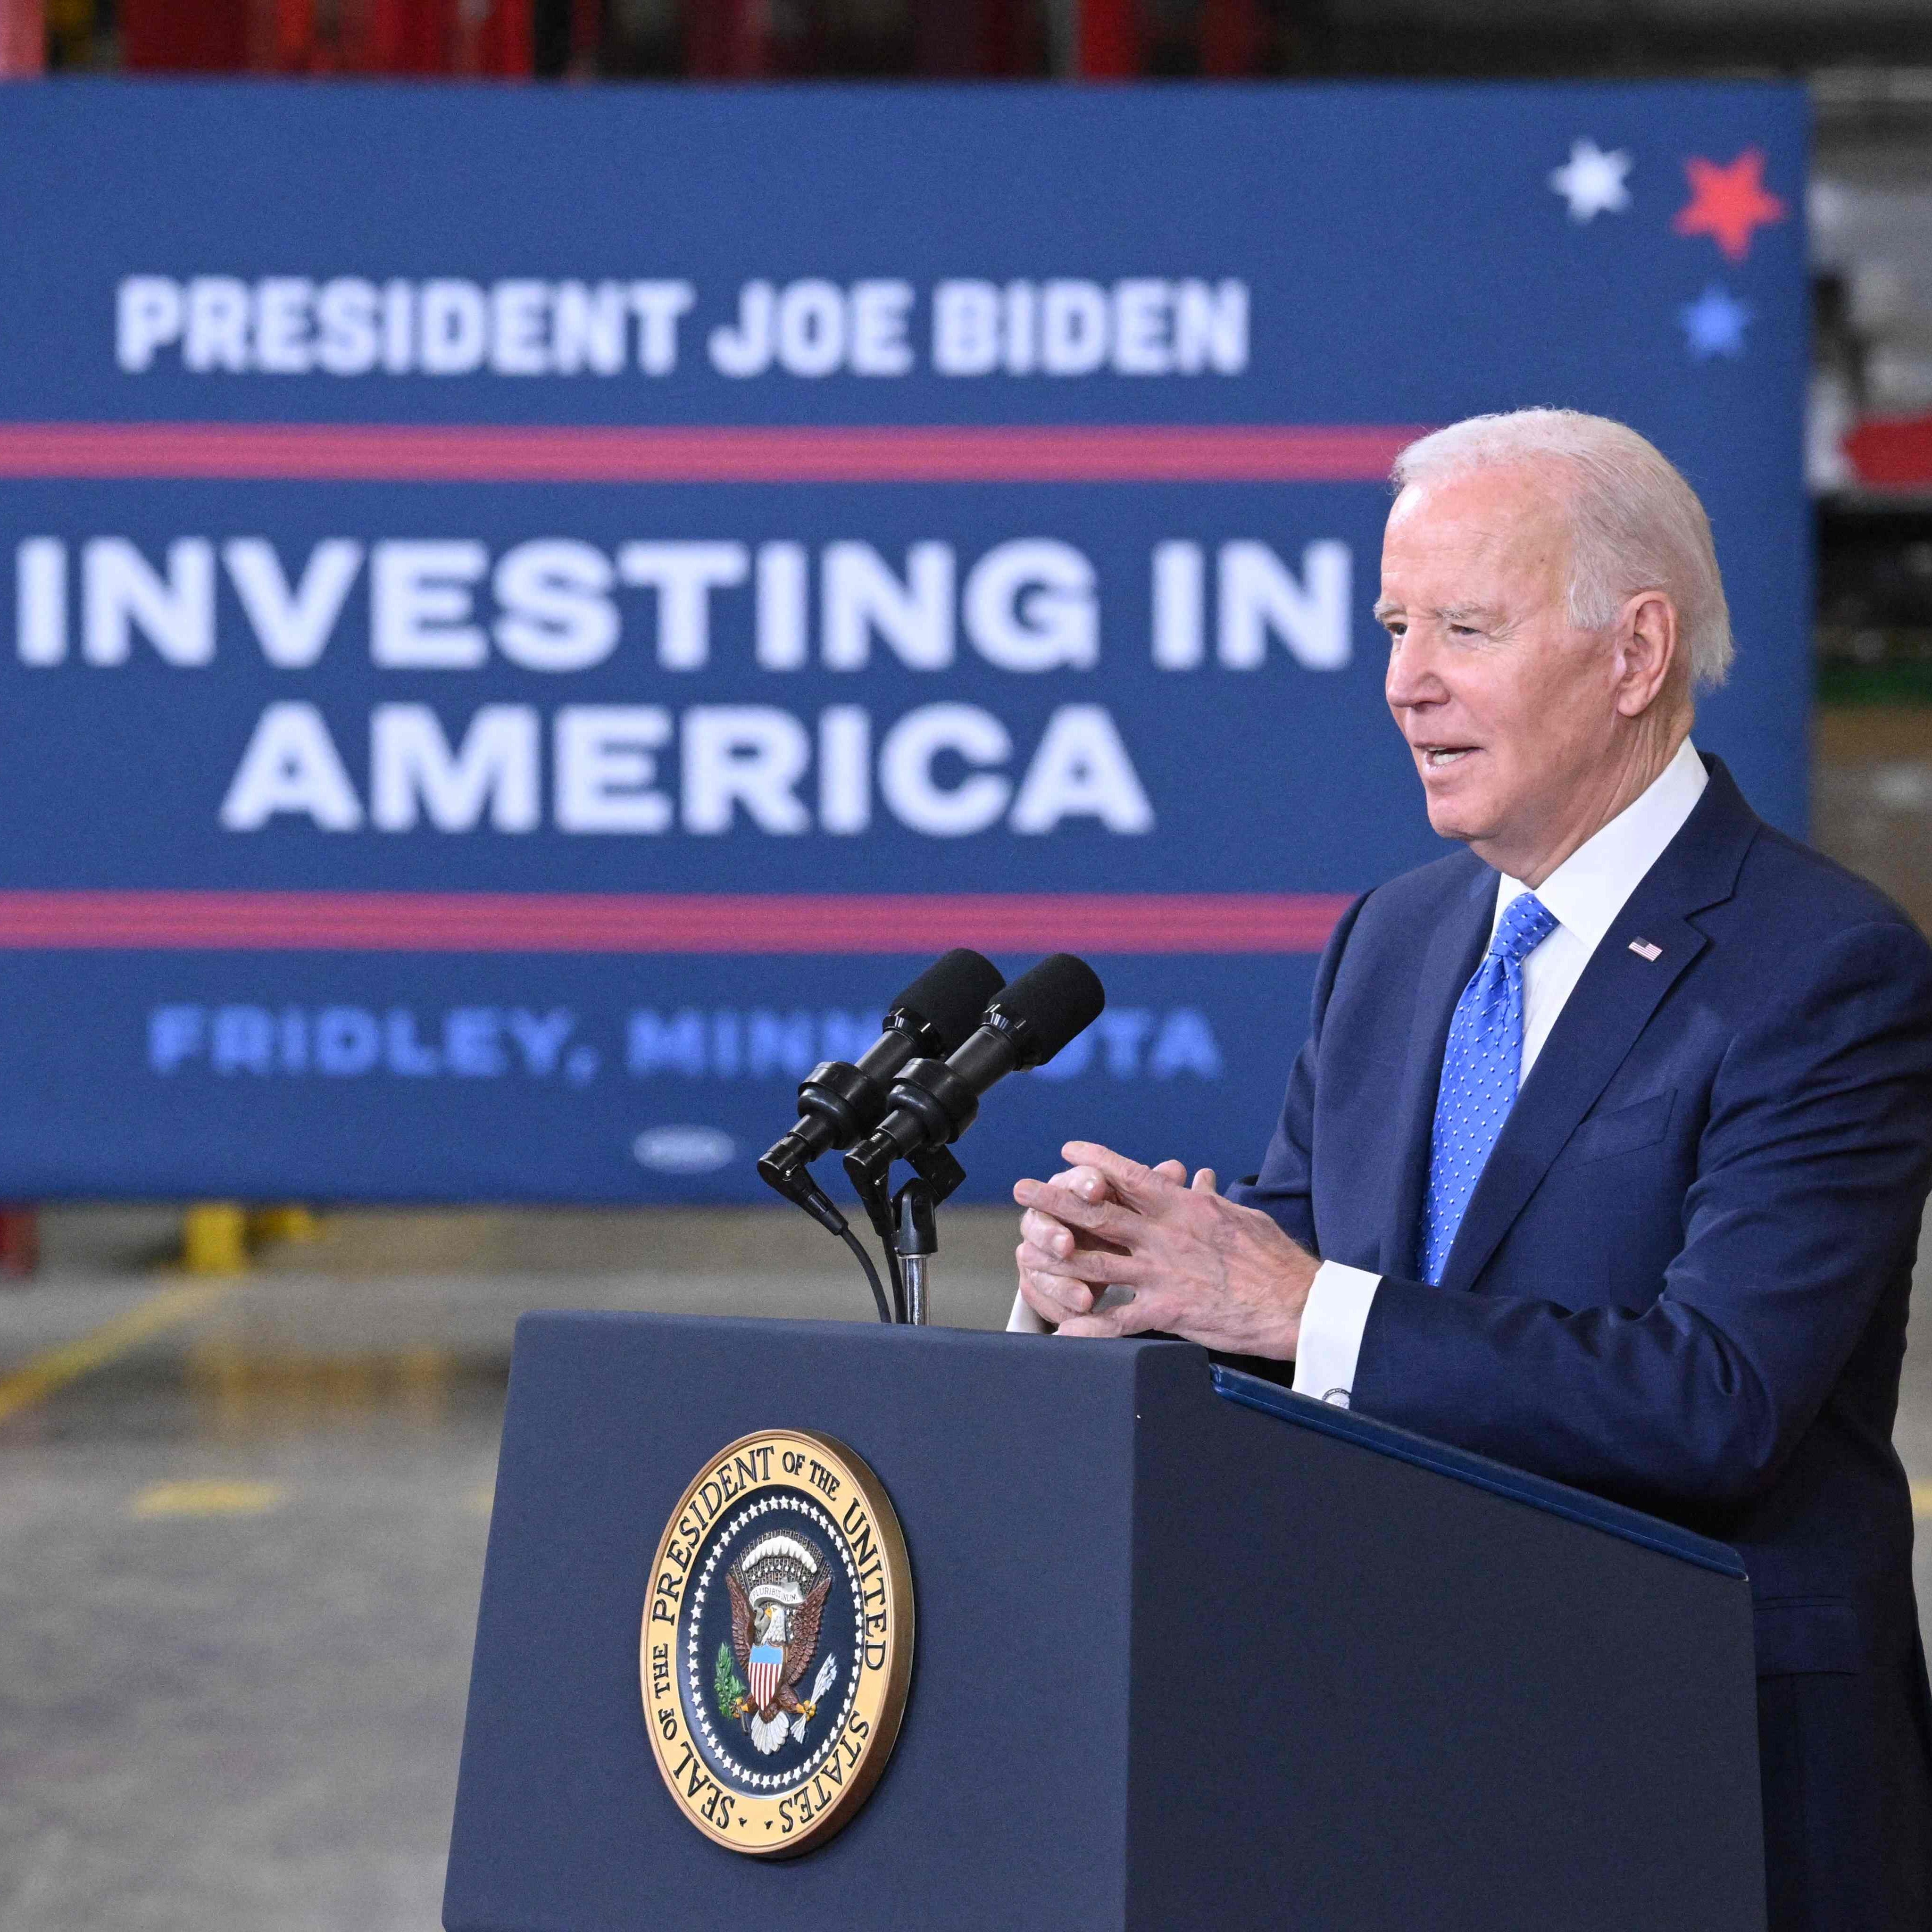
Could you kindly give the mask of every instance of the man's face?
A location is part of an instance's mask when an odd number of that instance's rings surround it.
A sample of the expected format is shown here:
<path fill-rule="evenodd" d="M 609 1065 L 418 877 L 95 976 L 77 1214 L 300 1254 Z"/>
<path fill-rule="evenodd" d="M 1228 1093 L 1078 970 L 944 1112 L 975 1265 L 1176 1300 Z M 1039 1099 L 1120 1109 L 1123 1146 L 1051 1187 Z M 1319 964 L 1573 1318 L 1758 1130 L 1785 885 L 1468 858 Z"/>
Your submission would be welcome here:
<path fill-rule="evenodd" d="M 1384 694 L 1423 782 L 1431 826 L 1441 836 L 1469 842 L 1505 872 L 1567 843 L 1572 825 L 1587 818 L 1613 776 L 1624 748 L 1616 702 L 1617 655 L 1603 634 L 1576 630 L 1567 611 L 1570 545 L 1562 476 L 1545 464 L 1488 466 L 1401 492 L 1388 520 L 1377 614 L 1392 639 Z"/>

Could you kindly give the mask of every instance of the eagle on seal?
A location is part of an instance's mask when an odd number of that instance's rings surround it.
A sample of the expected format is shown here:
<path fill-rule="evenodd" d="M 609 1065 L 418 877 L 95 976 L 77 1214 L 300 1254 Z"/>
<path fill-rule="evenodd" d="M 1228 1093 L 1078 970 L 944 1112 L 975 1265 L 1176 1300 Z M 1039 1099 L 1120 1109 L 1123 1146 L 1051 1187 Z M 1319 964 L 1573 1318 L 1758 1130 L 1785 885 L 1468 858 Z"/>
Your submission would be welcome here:
<path fill-rule="evenodd" d="M 742 1720 L 760 1753 L 776 1752 L 789 1729 L 796 1742 L 816 1711 L 816 1702 L 836 1673 L 832 1659 L 827 1657 L 808 1700 L 797 1689 L 817 1652 L 822 1614 L 832 1582 L 829 1564 L 814 1546 L 802 1538 L 778 1532 L 762 1538 L 726 1573 L 731 1608 L 731 1648 L 748 1688 L 731 1713 Z"/>

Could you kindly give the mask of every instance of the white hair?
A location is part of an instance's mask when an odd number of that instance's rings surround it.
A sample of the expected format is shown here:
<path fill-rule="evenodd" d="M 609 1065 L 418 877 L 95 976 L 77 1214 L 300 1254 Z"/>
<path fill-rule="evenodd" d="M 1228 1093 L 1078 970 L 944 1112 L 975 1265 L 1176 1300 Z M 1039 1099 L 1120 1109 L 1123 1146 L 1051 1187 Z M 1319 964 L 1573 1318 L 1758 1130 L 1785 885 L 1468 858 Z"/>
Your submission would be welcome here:
<path fill-rule="evenodd" d="M 1569 410 L 1534 408 L 1468 418 L 1408 444 L 1396 458 L 1391 478 L 1398 490 L 1490 466 L 1546 460 L 1565 467 L 1575 481 L 1569 505 L 1572 540 L 1568 600 L 1570 620 L 1577 628 L 1597 631 L 1614 623 L 1629 596 L 1650 590 L 1665 592 L 1676 607 L 1693 685 L 1716 686 L 1723 682 L 1735 652 L 1728 610 L 1708 517 L 1697 496 L 1677 469 L 1643 436 L 1615 420 Z"/>

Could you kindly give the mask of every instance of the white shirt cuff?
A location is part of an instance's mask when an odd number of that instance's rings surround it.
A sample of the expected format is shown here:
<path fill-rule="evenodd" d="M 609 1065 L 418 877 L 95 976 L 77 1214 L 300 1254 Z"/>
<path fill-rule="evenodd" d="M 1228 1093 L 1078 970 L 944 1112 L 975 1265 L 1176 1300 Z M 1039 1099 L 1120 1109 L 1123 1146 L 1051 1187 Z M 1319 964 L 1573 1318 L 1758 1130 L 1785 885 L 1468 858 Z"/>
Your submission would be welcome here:
<path fill-rule="evenodd" d="M 1049 1332 L 1048 1326 L 1034 1310 L 1017 1290 L 1005 1332 L 1033 1334 L 1044 1334 Z"/>
<path fill-rule="evenodd" d="M 1326 1261 L 1318 1268 L 1303 1312 L 1292 1388 L 1294 1391 L 1345 1408 L 1350 1406 L 1358 1357 L 1367 1318 L 1381 1276 L 1375 1273 Z"/>

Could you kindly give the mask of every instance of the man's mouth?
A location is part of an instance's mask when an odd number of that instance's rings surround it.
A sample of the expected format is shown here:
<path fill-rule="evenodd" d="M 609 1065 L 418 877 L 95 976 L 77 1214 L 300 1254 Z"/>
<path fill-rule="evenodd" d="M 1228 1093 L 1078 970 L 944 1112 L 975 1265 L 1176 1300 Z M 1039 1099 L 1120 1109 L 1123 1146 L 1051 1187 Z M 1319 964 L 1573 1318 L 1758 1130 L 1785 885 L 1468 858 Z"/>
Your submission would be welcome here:
<path fill-rule="evenodd" d="M 1418 746 L 1426 766 L 1432 770 L 1444 769 L 1456 764 L 1468 756 L 1477 748 L 1468 746 Z"/>

